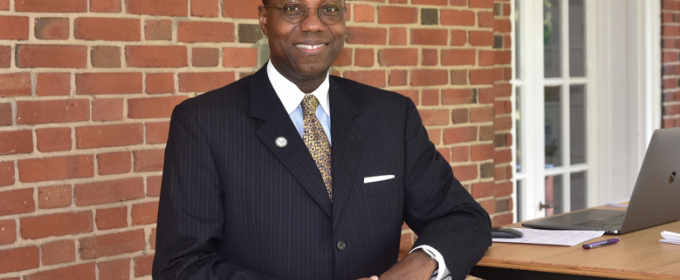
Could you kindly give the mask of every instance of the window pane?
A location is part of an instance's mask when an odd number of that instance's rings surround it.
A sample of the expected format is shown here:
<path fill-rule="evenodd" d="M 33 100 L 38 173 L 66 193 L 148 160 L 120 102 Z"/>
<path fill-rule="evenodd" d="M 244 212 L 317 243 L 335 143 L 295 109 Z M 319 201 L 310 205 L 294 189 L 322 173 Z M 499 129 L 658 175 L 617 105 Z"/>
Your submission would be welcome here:
<path fill-rule="evenodd" d="M 515 135 L 516 157 L 516 172 L 519 173 L 522 171 L 521 165 L 522 167 L 522 140 L 523 140 L 521 132 L 522 127 L 521 124 L 521 99 L 522 101 L 521 87 L 516 87 L 515 104 L 516 105 L 515 110 L 515 128 L 516 126 Z"/>
<path fill-rule="evenodd" d="M 587 194 L 587 172 L 580 172 L 578 173 L 572 173 L 570 176 L 571 182 L 570 191 L 571 207 L 570 211 L 578 210 L 586 208 Z"/>
<path fill-rule="evenodd" d="M 521 32 L 520 19 L 520 0 L 515 0 L 515 36 L 514 40 L 515 44 L 515 75 L 516 79 L 522 79 L 521 70 L 521 63 L 522 55 L 521 57 L 522 52 L 520 36 Z"/>
<path fill-rule="evenodd" d="M 546 78 L 553 77 L 561 77 L 561 30 L 560 26 L 561 18 L 560 0 L 546 0 L 544 3 L 544 56 L 544 73 Z"/>
<path fill-rule="evenodd" d="M 586 60 L 585 53 L 586 49 L 585 40 L 585 15 L 584 0 L 569 0 L 569 51 L 570 59 L 569 57 L 570 75 L 572 77 L 582 77 L 586 75 Z"/>
<path fill-rule="evenodd" d="M 562 203 L 563 181 L 563 175 L 552 175 L 546 176 L 545 191 L 546 196 L 545 199 L 545 205 L 552 205 L 552 208 L 546 208 L 545 211 L 546 216 L 549 216 L 562 213 L 564 208 Z"/>
<path fill-rule="evenodd" d="M 587 154 L 586 156 L 587 149 L 587 126 L 586 122 L 587 116 L 586 110 L 585 85 L 571 85 L 570 89 L 570 158 L 571 164 L 586 163 Z"/>
<path fill-rule="evenodd" d="M 561 87 L 544 87 L 545 104 L 544 102 L 545 111 L 545 168 L 550 168 L 562 166 L 563 162 L 562 155 L 562 114 L 561 110 L 562 106 L 561 97 Z"/>

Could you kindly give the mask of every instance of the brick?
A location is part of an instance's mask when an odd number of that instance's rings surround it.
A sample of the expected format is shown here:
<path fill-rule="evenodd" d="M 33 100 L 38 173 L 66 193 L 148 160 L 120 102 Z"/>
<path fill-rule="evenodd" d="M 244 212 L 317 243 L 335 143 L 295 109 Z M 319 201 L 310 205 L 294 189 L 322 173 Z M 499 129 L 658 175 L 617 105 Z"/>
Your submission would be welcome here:
<path fill-rule="evenodd" d="M 371 70 L 367 71 L 348 71 L 344 72 L 344 77 L 352 80 L 372 86 L 381 88 L 386 86 L 386 75 L 385 70 Z"/>
<path fill-rule="evenodd" d="M 259 24 L 251 24 L 243 23 L 238 25 L 238 41 L 241 43 L 255 43 L 263 38 L 263 34 L 261 28 Z"/>
<path fill-rule="evenodd" d="M 385 45 L 387 41 L 387 30 L 384 28 L 357 27 L 356 27 L 346 27 L 346 42 L 349 44 L 354 44 L 377 45 Z"/>
<path fill-rule="evenodd" d="M 166 67 L 170 68 L 177 67 L 184 67 L 188 66 L 187 49 L 185 46 L 126 46 L 126 59 L 128 67 L 158 67 L 162 68 Z"/>
<path fill-rule="evenodd" d="M 474 123 L 475 122 L 488 122 L 493 121 L 494 117 L 494 108 L 492 107 L 479 107 L 475 108 L 470 108 L 470 121 Z"/>
<path fill-rule="evenodd" d="M 74 234 L 92 232 L 93 230 L 92 212 L 88 210 L 89 211 L 61 213 L 32 217 L 20 218 L 20 234 L 23 239 L 38 239 L 53 236 L 62 236 Z"/>
<path fill-rule="evenodd" d="M 84 238 L 79 239 L 80 245 L 79 251 L 80 249 L 81 258 L 86 259 L 91 259 L 122 254 L 135 252 L 143 250 L 146 244 L 144 232 L 143 228 L 138 230 L 136 230 L 92 237 Z"/>
<path fill-rule="evenodd" d="M 456 109 L 452 110 L 451 115 L 451 117 L 452 123 L 456 124 L 465 123 L 469 122 L 469 111 L 466 107 L 462 109 Z"/>
<path fill-rule="evenodd" d="M 450 114 L 449 110 L 432 110 L 420 109 L 419 112 L 421 116 L 423 125 L 427 126 L 442 125 L 449 125 L 449 114 Z"/>
<path fill-rule="evenodd" d="M 512 161 L 512 154 L 511 150 L 507 149 L 507 150 L 496 151 L 494 157 L 494 163 L 496 164 L 509 163 Z"/>
<path fill-rule="evenodd" d="M 142 73 L 80 73 L 76 75 L 76 94 L 83 95 L 110 94 L 142 93 L 143 89 L 142 80 Z"/>
<path fill-rule="evenodd" d="M 452 162 L 465 162 L 469 161 L 470 157 L 470 148 L 467 146 L 460 146 L 458 147 L 453 147 L 452 150 Z"/>
<path fill-rule="evenodd" d="M 128 226 L 127 217 L 127 206 L 122 207 L 103 209 L 97 209 L 96 212 L 95 222 L 98 230 L 105 230 L 119 228 L 123 228 Z"/>
<path fill-rule="evenodd" d="M 175 87 L 174 74 L 170 73 L 146 73 L 146 92 L 149 94 L 172 93 L 175 91 Z"/>
<path fill-rule="evenodd" d="M 375 64 L 374 59 L 374 53 L 373 49 L 361 49 L 357 48 L 356 50 L 355 48 L 355 54 L 354 65 L 357 66 L 366 67 L 370 67 L 374 65 Z"/>
<path fill-rule="evenodd" d="M 15 172 L 14 163 L 15 162 L 12 161 L 8 162 L 0 162 L 0 187 L 13 185 L 15 182 Z"/>
<path fill-rule="evenodd" d="M 509 19 L 496 19 L 494 22 L 494 32 L 507 33 L 511 32 L 511 23 Z"/>
<path fill-rule="evenodd" d="M 71 134 L 71 129 L 67 127 L 68 128 L 52 128 L 36 129 L 37 143 L 37 147 L 39 151 L 43 152 L 66 151 L 71 150 L 72 145 Z"/>
<path fill-rule="evenodd" d="M 354 22 L 374 22 L 375 16 L 375 10 L 373 6 L 355 4 L 354 6 L 353 4 L 354 10 Z"/>
<path fill-rule="evenodd" d="M 0 30 L 0 40 L 29 40 L 29 18 L 20 16 L 0 16 L 0 26 L 4 26 Z"/>
<path fill-rule="evenodd" d="M 155 255 L 149 255 L 145 256 L 139 256 L 134 258 L 134 272 L 135 277 L 141 277 L 149 275 L 151 275 L 154 256 Z"/>
<path fill-rule="evenodd" d="M 475 19 L 476 17 L 474 12 L 469 10 L 449 10 L 445 9 L 441 11 L 441 25 L 468 26 L 475 26 Z"/>
<path fill-rule="evenodd" d="M 257 48 L 224 48 L 223 51 L 224 51 L 223 60 L 224 60 L 223 65 L 225 67 L 255 67 L 257 64 Z"/>
<path fill-rule="evenodd" d="M 70 34 L 70 23 L 68 18 L 37 18 L 35 21 L 35 36 L 37 39 L 50 40 L 65 40 L 69 38 Z"/>
<path fill-rule="evenodd" d="M 479 140 L 482 141 L 491 141 L 494 139 L 495 135 L 495 131 L 493 126 L 484 126 L 479 128 Z"/>
<path fill-rule="evenodd" d="M 161 188 L 162 176 L 149 176 L 147 179 L 147 197 L 159 197 Z"/>
<path fill-rule="evenodd" d="M 0 219 L 0 246 L 14 243 L 16 240 L 16 224 L 15 220 L 11 219 L 13 220 L 7 220 L 1 221 Z"/>
<path fill-rule="evenodd" d="M 406 45 L 407 43 L 407 35 L 406 28 L 396 27 L 394 27 L 389 29 L 389 45 Z"/>
<path fill-rule="evenodd" d="M 480 182 L 482 183 L 478 183 L 472 184 L 472 192 L 473 198 L 477 199 L 487 197 L 494 196 L 494 186 L 495 188 L 494 182 Z"/>
<path fill-rule="evenodd" d="M 508 176 L 507 169 L 504 167 L 498 167 L 500 168 L 490 169 L 494 171 L 492 173 L 491 171 L 488 177 L 493 177 L 495 181 L 500 181 L 508 179 L 510 179 Z"/>
<path fill-rule="evenodd" d="M 221 0 L 223 8 L 222 11 L 222 16 L 226 18 L 237 18 L 258 19 L 258 6 L 261 5 L 261 1 L 253 1 L 231 0 Z"/>
<path fill-rule="evenodd" d="M 42 187 L 38 189 L 38 204 L 40 209 L 50 209 L 57 208 L 66 207 L 71 205 L 72 197 L 72 190 L 70 185 L 62 185 L 60 186 L 54 186 Z"/>
<path fill-rule="evenodd" d="M 62 263 L 71 262 L 75 261 L 75 242 L 72 240 L 63 240 L 47 243 L 41 245 L 42 255 L 42 265 L 53 265 Z"/>
<path fill-rule="evenodd" d="M 490 104 L 494 102 L 495 101 L 496 93 L 494 89 L 492 88 L 480 88 L 479 91 L 478 102 L 484 104 Z"/>
<path fill-rule="evenodd" d="M 494 78 L 493 69 L 472 69 L 474 70 L 469 70 L 470 84 L 475 85 L 486 85 L 493 84 L 494 82 Z"/>
<path fill-rule="evenodd" d="M 443 66 L 451 66 L 472 65 L 476 65 L 476 49 L 448 49 L 441 51 L 441 58 Z"/>
<path fill-rule="evenodd" d="M 111 46 L 97 46 L 92 48 L 91 54 L 91 58 L 92 66 L 98 68 L 121 68 L 120 48 Z"/>
<path fill-rule="evenodd" d="M 465 45 L 468 41 L 468 36 L 466 31 L 462 30 L 451 30 L 451 43 L 450 41 L 451 46 L 461 46 Z"/>
<path fill-rule="evenodd" d="M 389 74 L 389 85 L 392 86 L 398 86 L 407 85 L 408 81 L 408 76 L 407 78 L 408 72 L 405 70 L 391 70 Z"/>
<path fill-rule="evenodd" d="M 145 118 L 168 118 L 170 117 L 175 106 L 188 98 L 188 96 L 171 96 L 169 97 L 143 98 L 128 99 L 128 118 L 134 119 Z"/>
<path fill-rule="evenodd" d="M 448 30 L 444 29 L 417 29 L 413 28 L 415 29 L 411 29 L 411 43 L 417 45 L 427 45 L 431 46 L 435 45 L 444 46 L 448 44 Z"/>
<path fill-rule="evenodd" d="M 378 23 L 383 24 L 402 24 L 417 23 L 418 15 L 418 9 L 411 7 L 387 6 L 380 6 L 378 9 Z"/>
<path fill-rule="evenodd" d="M 422 52 L 422 65 L 427 66 L 435 66 L 437 65 L 439 60 L 438 57 L 438 50 L 436 49 L 423 49 Z"/>
<path fill-rule="evenodd" d="M 0 126 L 8 126 L 12 125 L 13 121 L 11 103 L 0 103 Z"/>
<path fill-rule="evenodd" d="M 213 48 L 192 48 L 192 65 L 195 67 L 214 67 L 218 66 L 219 62 L 219 57 L 220 53 L 219 49 Z"/>
<path fill-rule="evenodd" d="M 92 121 L 108 121 L 123 120 L 123 108 L 124 104 L 123 99 L 117 98 L 100 98 L 92 100 Z"/>
<path fill-rule="evenodd" d="M 157 218 L 158 214 L 158 202 L 150 202 L 148 203 L 144 203 L 133 205 L 131 214 L 132 220 L 132 225 L 139 225 L 156 223 Z"/>
<path fill-rule="evenodd" d="M 32 89 L 30 73 L 12 73 L 8 74 L 0 74 L 0 97 L 23 96 L 30 96 L 32 93 Z"/>
<path fill-rule="evenodd" d="M 91 183 L 79 184 L 75 184 L 75 204 L 78 206 L 84 206 L 104 204 L 132 200 L 144 197 L 144 184 L 142 178 L 136 177 L 138 178 L 130 178 L 105 181 L 99 181 Z"/>
<path fill-rule="evenodd" d="M 126 152 L 118 152 L 106 153 L 97 155 L 98 167 L 98 175 L 106 175 L 127 173 L 130 172 L 132 164 L 131 161 L 131 156 L 130 152 L 124 151 Z"/>
<path fill-rule="evenodd" d="M 220 88 L 235 81 L 235 76 L 233 72 L 206 72 L 202 73 L 179 73 L 179 92 L 205 92 Z"/>
<path fill-rule="evenodd" d="M 33 197 L 34 189 L 30 188 L 28 189 L 23 189 L 0 192 L 0 216 L 13 215 L 15 214 L 30 213 L 35 211 L 35 203 Z"/>
<path fill-rule="evenodd" d="M 444 132 L 444 145 L 454 144 L 477 141 L 477 127 L 471 126 L 473 127 L 461 127 L 445 129 Z"/>
<path fill-rule="evenodd" d="M 65 96 L 70 94 L 71 90 L 71 73 L 36 73 L 36 94 L 39 96 Z"/>
<path fill-rule="evenodd" d="M 495 150 L 495 146 L 492 144 L 486 144 L 484 145 L 476 145 L 471 147 L 471 160 L 474 161 L 482 161 L 492 159 L 494 158 Z"/>
<path fill-rule="evenodd" d="M 87 46 L 63 45 L 17 45 L 17 66 L 21 68 L 86 68 L 88 64 L 87 61 L 87 54 L 88 50 Z"/>
<path fill-rule="evenodd" d="M 130 273 L 130 259 L 126 258 L 127 259 L 122 259 L 110 261 L 102 262 L 98 262 L 99 274 L 99 280 L 128 280 Z"/>
<path fill-rule="evenodd" d="M 127 12 L 134 14 L 152 15 L 165 16 L 188 16 L 188 0 L 126 0 L 127 6 Z"/>
<path fill-rule="evenodd" d="M 89 105 L 89 101 L 86 99 L 70 99 L 68 100 L 31 101 L 17 101 L 17 124 L 33 124 L 56 123 L 63 123 L 85 121 L 89 119 L 90 110 Z"/>
<path fill-rule="evenodd" d="M 412 4 L 417 5 L 434 5 L 445 6 L 448 4 L 448 0 L 412 0 Z"/>
<path fill-rule="evenodd" d="M 87 6 L 87 0 L 62 0 L 58 1 L 52 0 L 32 0 L 30 1 L 15 1 L 15 8 L 17 12 L 35 12 L 58 13 L 79 13 L 86 12 Z"/>
<path fill-rule="evenodd" d="M 107 13 L 120 13 L 122 9 L 121 6 L 121 1 L 119 0 L 90 0 L 90 11 L 92 12 Z"/>
<path fill-rule="evenodd" d="M 469 89 L 447 89 L 442 91 L 442 103 L 446 105 L 469 104 L 474 102 L 474 92 Z"/>
<path fill-rule="evenodd" d="M 12 60 L 11 57 L 11 47 L 9 46 L 0 46 L 0 68 L 9 68 L 11 65 Z"/>
<path fill-rule="evenodd" d="M 493 27 L 494 25 L 494 12 L 481 11 L 477 13 L 479 27 Z"/>
<path fill-rule="evenodd" d="M 456 179 L 457 179 L 461 182 L 477 179 L 478 177 L 477 165 L 472 164 L 474 165 L 456 166 L 452 167 L 453 173 Z"/>
<path fill-rule="evenodd" d="M 512 118 L 510 117 L 499 117 L 494 119 L 494 124 L 496 131 L 507 130 L 511 129 L 512 127 Z"/>
<path fill-rule="evenodd" d="M 40 252 L 38 246 L 30 246 L 28 247 L 24 247 L 4 250 L 0 250 L 0 260 L 4 260 L 0 262 L 0 273 L 5 273 L 26 270 L 35 268 L 39 267 L 40 263 Z"/>
<path fill-rule="evenodd" d="M 127 124 L 104 125 L 98 126 L 86 126 L 76 127 L 76 147 L 80 149 L 108 147 L 125 146 L 139 144 L 143 143 L 143 125 L 140 123 L 129 123 Z"/>
<path fill-rule="evenodd" d="M 435 145 L 441 145 L 441 129 L 428 129 L 427 132 L 428 132 L 428 136 L 431 142 Z"/>
<path fill-rule="evenodd" d="M 10 5 L 9 0 L 0 0 L 0 10 L 4 11 L 8 11 L 10 9 Z"/>
<path fill-rule="evenodd" d="M 353 55 L 353 49 L 351 48 L 343 48 L 342 52 L 336 60 L 332 65 L 333 66 L 348 66 L 352 65 Z"/>
<path fill-rule="evenodd" d="M 155 250 L 156 246 L 156 228 L 153 228 L 149 238 L 150 247 Z"/>
<path fill-rule="evenodd" d="M 444 85 L 448 83 L 448 78 L 449 74 L 447 70 L 422 69 L 414 69 L 411 74 L 411 86 L 423 86 L 440 85 Z"/>
<path fill-rule="evenodd" d="M 4 131 L 0 132 L 0 155 L 23 154 L 29 153 L 33 152 L 33 135 L 31 130 L 21 130 L 19 131 Z"/>
<path fill-rule="evenodd" d="M 469 7 L 472 8 L 484 8 L 493 9 L 494 0 L 469 0 Z"/>
<path fill-rule="evenodd" d="M 439 90 L 434 89 L 436 90 L 423 90 L 422 95 L 422 104 L 420 105 L 427 106 L 434 106 L 439 105 L 440 98 L 440 94 Z"/>
<path fill-rule="evenodd" d="M 494 66 L 495 64 L 495 56 L 494 51 L 479 51 L 479 66 Z M 502 69 L 495 69 L 496 71 L 501 70 L 502 72 Z"/>
<path fill-rule="evenodd" d="M 85 280 L 95 280 L 95 263 L 91 262 L 57 269 L 37 272 L 24 277 L 25 280 L 68 280 L 72 279 Z"/>
<path fill-rule="evenodd" d="M 235 27 L 233 23 L 223 22 L 208 22 L 186 21 L 182 21 L 178 23 L 178 28 L 177 32 L 178 34 L 177 41 L 182 42 L 194 43 L 197 42 L 234 42 L 234 35 Z"/>
<path fill-rule="evenodd" d="M 494 44 L 494 39 L 493 32 L 489 31 L 469 31 L 469 41 L 472 46 L 493 46 Z"/>
<path fill-rule="evenodd" d="M 163 144 L 167 142 L 169 131 L 169 122 L 162 122 L 158 123 L 146 123 L 146 140 L 148 144 Z"/>
<path fill-rule="evenodd" d="M 147 20 L 145 28 L 145 40 L 172 40 L 172 20 Z"/>
<path fill-rule="evenodd" d="M 379 51 L 378 56 L 378 61 L 381 66 L 413 66 L 417 65 L 418 59 L 418 50 L 414 48 L 409 48 L 405 49 L 401 48 L 399 49 L 383 49 Z"/>
<path fill-rule="evenodd" d="M 191 15 L 201 17 L 218 17 L 219 5 L 218 0 L 191 0 Z"/>
<path fill-rule="evenodd" d="M 451 162 L 451 150 L 448 148 L 440 148 L 436 150 L 440 153 L 440 154 L 447 162 Z"/>
<path fill-rule="evenodd" d="M 164 149 L 157 149 L 155 150 L 141 150 L 133 152 L 134 160 L 134 172 L 160 171 L 163 169 Z"/>

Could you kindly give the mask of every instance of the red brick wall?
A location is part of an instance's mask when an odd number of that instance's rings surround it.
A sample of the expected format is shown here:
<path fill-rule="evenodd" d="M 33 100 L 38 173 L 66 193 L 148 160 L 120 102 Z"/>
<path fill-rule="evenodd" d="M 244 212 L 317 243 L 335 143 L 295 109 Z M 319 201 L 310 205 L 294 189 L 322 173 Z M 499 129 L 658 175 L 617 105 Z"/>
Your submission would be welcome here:
<path fill-rule="evenodd" d="M 662 0 L 662 28 L 663 74 L 663 104 L 663 117 L 662 125 L 664 128 L 673 127 L 680 127 L 680 1 L 676 0 Z"/>
<path fill-rule="evenodd" d="M 0 0 L 0 185 L 0 279 L 54 279 L 59 275 L 65 279 L 130 279 L 148 277 L 155 248 L 155 225 L 163 155 L 171 109 L 182 100 L 227 84 L 256 71 L 259 49 L 256 8 L 260 0 Z M 456 176 L 491 215 L 496 225 L 512 222 L 511 146 L 510 65 L 510 1 L 483 0 L 366 0 L 348 2 L 347 47 L 332 68 L 332 73 L 402 93 L 412 98 L 419 108 L 432 140 L 444 157 L 450 161 Z M 404 226 L 402 247 L 410 247 L 415 236 Z"/>

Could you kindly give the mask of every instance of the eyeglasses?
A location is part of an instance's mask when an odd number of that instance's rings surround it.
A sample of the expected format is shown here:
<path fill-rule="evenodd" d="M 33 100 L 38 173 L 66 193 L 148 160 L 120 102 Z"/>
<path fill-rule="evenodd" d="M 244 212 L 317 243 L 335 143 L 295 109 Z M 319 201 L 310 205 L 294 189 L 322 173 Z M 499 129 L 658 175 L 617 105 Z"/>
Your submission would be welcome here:
<path fill-rule="evenodd" d="M 322 22 L 328 25 L 334 24 L 340 22 L 343 18 L 346 8 L 337 3 L 331 2 L 326 2 L 317 7 L 307 7 L 304 3 L 292 2 L 288 2 L 281 5 L 282 6 L 265 5 L 266 7 L 270 7 L 281 10 L 282 17 L 287 21 L 291 23 L 298 23 L 303 21 L 309 14 L 309 9 L 316 9 L 316 15 Z"/>

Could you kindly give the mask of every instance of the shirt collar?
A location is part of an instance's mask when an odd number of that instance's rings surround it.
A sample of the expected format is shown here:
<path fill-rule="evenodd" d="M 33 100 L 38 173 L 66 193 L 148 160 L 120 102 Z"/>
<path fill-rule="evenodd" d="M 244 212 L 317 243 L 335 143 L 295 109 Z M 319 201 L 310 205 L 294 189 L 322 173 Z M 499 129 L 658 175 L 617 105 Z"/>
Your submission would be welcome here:
<path fill-rule="evenodd" d="M 271 62 L 270 59 L 267 65 L 267 71 L 268 77 L 276 93 L 283 104 L 288 114 L 290 114 L 297 109 L 304 98 L 305 94 L 297 86 L 282 75 L 277 71 Z M 311 93 L 318 99 L 319 103 L 326 114 L 326 115 L 330 116 L 329 97 L 329 76 L 327 72 L 326 78 L 318 88 Z"/>

